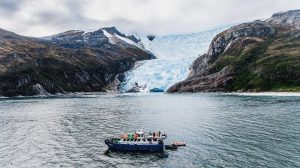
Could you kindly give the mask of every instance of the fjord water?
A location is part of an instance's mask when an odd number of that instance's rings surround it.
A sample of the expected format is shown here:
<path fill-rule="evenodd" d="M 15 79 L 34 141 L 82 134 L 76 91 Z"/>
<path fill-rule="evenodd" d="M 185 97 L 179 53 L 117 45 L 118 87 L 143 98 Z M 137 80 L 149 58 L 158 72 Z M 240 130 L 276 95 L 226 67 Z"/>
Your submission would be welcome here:
<path fill-rule="evenodd" d="M 209 94 L 147 94 L 98 94 L 45 97 L 5 99 L 0 99 L 0 167 L 273 167 L 300 167 L 300 96 L 288 96 L 265 95 L 261 96 L 249 95 L 223 94 L 219 93 Z M 166 143 L 176 140 L 185 141 L 188 146 L 180 148 L 176 151 L 167 151 L 168 157 L 163 158 L 154 153 L 150 154 L 137 153 L 133 154 L 127 153 L 107 152 L 107 147 L 104 143 L 104 139 L 124 132 L 128 132 L 140 128 L 165 131 L 168 135 Z"/>

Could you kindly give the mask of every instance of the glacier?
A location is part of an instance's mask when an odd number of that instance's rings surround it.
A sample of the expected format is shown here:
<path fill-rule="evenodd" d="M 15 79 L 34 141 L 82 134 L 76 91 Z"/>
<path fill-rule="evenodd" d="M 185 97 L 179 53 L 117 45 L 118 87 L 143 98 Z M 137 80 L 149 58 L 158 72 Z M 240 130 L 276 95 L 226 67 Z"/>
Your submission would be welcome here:
<path fill-rule="evenodd" d="M 185 34 L 177 35 L 157 36 L 154 40 L 150 41 L 145 37 L 141 37 L 142 42 L 145 48 L 153 53 L 157 58 L 157 59 L 142 61 L 138 62 L 132 70 L 125 73 L 125 77 L 120 87 L 120 92 L 125 92 L 131 89 L 137 85 L 141 87 L 140 92 L 148 92 L 153 88 L 160 89 L 166 91 L 169 87 L 178 82 L 186 79 L 189 73 L 189 68 L 192 63 L 200 54 L 204 54 L 208 49 L 210 43 L 213 37 L 219 33 L 230 27 L 231 25 L 226 26 L 216 27 L 212 29 L 196 33 Z"/>

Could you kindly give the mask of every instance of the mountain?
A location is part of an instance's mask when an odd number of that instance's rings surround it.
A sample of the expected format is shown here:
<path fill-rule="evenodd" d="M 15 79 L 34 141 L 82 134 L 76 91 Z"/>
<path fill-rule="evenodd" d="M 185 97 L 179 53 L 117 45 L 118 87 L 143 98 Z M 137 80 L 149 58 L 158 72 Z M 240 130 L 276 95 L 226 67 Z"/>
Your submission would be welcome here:
<path fill-rule="evenodd" d="M 157 59 L 150 60 L 146 60 L 141 63 L 137 64 L 136 67 L 126 73 L 120 89 L 121 92 L 129 92 L 133 91 L 150 92 L 159 90 L 162 91 L 167 91 L 167 89 L 176 83 L 185 79 L 189 73 L 189 67 L 195 59 L 199 56 L 199 52 L 204 53 L 207 49 L 213 37 L 220 32 L 229 28 L 229 25 L 225 25 L 216 27 L 203 31 L 195 33 L 181 34 L 177 34 L 158 36 L 151 40 L 149 40 L 149 35 L 146 37 L 140 37 L 145 47 L 153 53 L 154 53 Z"/>
<path fill-rule="evenodd" d="M 90 32 L 73 30 L 51 36 L 39 38 L 35 38 L 23 36 L 1 29 L 0 30 L 0 96 L 9 96 L 47 94 L 74 92 L 106 91 L 115 88 L 120 80 L 122 80 L 122 74 L 131 69 L 136 61 L 149 59 L 153 59 L 154 55 L 145 49 L 138 39 L 133 36 L 127 36 L 121 33 L 114 27 L 109 27 Z"/>
<path fill-rule="evenodd" d="M 189 75 L 187 79 L 174 85 L 168 89 L 168 92 L 186 92 L 237 91 L 300 91 L 300 10 L 292 10 L 287 12 L 275 13 L 270 19 L 263 21 L 258 20 L 234 26 L 218 34 L 213 39 L 206 54 L 202 55 L 195 60 L 191 66 Z"/>

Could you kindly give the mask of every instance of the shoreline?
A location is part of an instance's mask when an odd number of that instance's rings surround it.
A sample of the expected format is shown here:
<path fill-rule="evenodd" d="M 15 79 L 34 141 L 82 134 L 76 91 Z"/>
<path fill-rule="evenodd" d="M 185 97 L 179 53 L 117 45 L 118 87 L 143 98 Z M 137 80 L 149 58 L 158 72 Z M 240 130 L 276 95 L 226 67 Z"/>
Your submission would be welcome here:
<path fill-rule="evenodd" d="M 300 92 L 232 92 L 230 93 L 226 93 L 224 94 L 233 95 L 248 96 L 300 96 Z"/>
<path fill-rule="evenodd" d="M 61 94 L 39 95 L 27 96 L 23 96 L 19 95 L 19 96 L 8 97 L 0 96 L 0 100 L 7 99 L 12 99 L 41 98 L 52 98 L 59 97 L 68 98 L 85 96 L 88 97 L 100 95 L 145 95 L 158 94 L 165 95 L 165 93 L 161 92 L 160 93 L 154 92 L 144 92 L 132 93 L 112 92 L 75 92 L 73 93 Z M 177 95 L 186 95 L 205 94 L 219 94 L 224 95 L 243 96 L 275 96 L 282 97 L 289 96 L 300 97 L 300 92 L 197 92 L 191 93 L 193 92 L 188 92 L 186 93 L 175 93 L 176 96 Z M 175 94 L 170 94 L 170 95 L 174 95 Z"/>

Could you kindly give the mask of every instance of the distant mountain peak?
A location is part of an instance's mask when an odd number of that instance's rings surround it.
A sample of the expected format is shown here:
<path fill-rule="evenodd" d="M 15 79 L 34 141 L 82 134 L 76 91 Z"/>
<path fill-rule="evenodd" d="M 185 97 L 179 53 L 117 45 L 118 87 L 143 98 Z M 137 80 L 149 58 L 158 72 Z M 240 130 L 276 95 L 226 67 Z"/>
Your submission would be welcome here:
<path fill-rule="evenodd" d="M 133 35 L 126 35 L 122 33 L 115 27 L 105 27 L 101 29 L 104 30 L 105 30 L 112 35 L 116 35 L 115 34 L 122 37 L 127 38 L 131 40 L 136 43 L 139 43 L 141 40 L 137 38 Z"/>
<path fill-rule="evenodd" d="M 21 36 L 13 32 L 5 30 L 5 29 L 0 28 L 0 38 L 8 39 L 15 38 L 13 39 L 20 37 L 21 37 Z"/>
<path fill-rule="evenodd" d="M 124 36 L 126 36 L 120 32 L 119 31 L 116 27 L 103 27 L 105 28 L 101 28 L 101 30 L 106 30 L 108 33 L 112 34 L 116 34 Z"/>
<path fill-rule="evenodd" d="M 82 48 L 88 46 L 95 47 L 99 47 L 110 48 L 111 45 L 117 45 L 124 48 L 137 47 L 143 49 L 144 49 L 143 45 L 140 42 L 141 40 L 137 38 L 133 35 L 126 35 L 122 33 L 115 27 L 105 27 L 103 28 L 90 30 L 86 31 L 82 30 L 71 30 L 50 36 L 40 38 L 49 41 L 64 47 L 71 48 Z"/>
<path fill-rule="evenodd" d="M 283 15 L 291 17 L 289 16 L 293 16 L 298 15 L 300 14 L 300 9 L 294 9 L 296 10 L 292 10 L 280 12 L 274 13 L 271 18 L 278 17 L 282 17 Z"/>
<path fill-rule="evenodd" d="M 290 25 L 296 27 L 298 29 L 300 29 L 300 10 L 289 10 L 291 11 L 280 12 L 273 14 L 271 18 L 270 17 L 270 22 L 283 25 Z"/>

